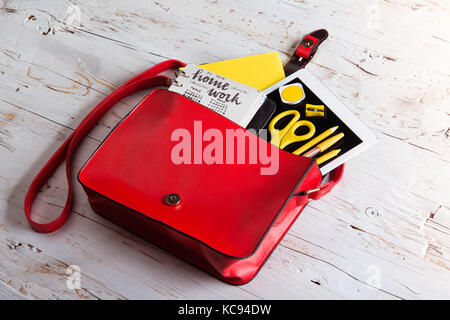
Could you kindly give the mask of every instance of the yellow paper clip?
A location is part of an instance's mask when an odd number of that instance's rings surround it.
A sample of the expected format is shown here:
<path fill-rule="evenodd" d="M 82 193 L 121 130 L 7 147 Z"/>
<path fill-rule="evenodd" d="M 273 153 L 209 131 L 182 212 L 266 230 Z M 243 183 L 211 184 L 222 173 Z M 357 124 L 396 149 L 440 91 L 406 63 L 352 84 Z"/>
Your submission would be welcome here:
<path fill-rule="evenodd" d="M 318 105 L 306 104 L 305 111 L 305 116 L 308 117 L 325 117 L 325 106 L 323 105 Z"/>

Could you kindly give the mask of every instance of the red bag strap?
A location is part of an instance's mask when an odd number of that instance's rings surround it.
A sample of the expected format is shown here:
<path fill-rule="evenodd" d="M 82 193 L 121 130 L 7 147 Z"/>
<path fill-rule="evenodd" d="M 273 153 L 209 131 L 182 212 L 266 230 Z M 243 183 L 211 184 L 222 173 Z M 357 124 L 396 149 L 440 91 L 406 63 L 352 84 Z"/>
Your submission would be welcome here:
<path fill-rule="evenodd" d="M 118 102 L 128 96 L 138 91 L 159 86 L 169 86 L 169 79 L 164 76 L 158 76 L 158 74 L 164 71 L 185 66 L 185 64 L 176 60 L 168 60 L 154 66 L 123 84 L 100 102 L 84 119 L 47 162 L 34 179 L 30 186 L 25 198 L 24 208 L 25 214 L 32 228 L 38 232 L 47 233 L 52 232 L 64 225 L 71 213 L 73 198 L 71 166 L 73 155 L 83 139 L 97 123 L 104 114 Z M 65 160 L 67 183 L 68 181 L 68 193 L 66 202 L 64 207 L 57 218 L 50 222 L 42 224 L 34 221 L 31 216 L 31 208 L 37 194 L 46 181 L 51 177 L 59 166 Z"/>
<path fill-rule="evenodd" d="M 313 200 L 317 200 L 319 199 L 331 191 L 334 187 L 341 179 L 343 175 L 345 164 L 342 164 L 329 173 L 329 181 L 321 185 L 316 189 L 312 190 L 308 192 L 308 198 Z"/>
<path fill-rule="evenodd" d="M 327 30 L 323 29 L 319 29 L 305 36 L 299 44 L 298 48 L 284 67 L 285 74 L 287 76 L 305 67 L 312 58 L 320 45 L 328 36 Z M 344 170 L 344 163 L 329 173 L 329 181 L 319 187 L 319 188 L 302 193 L 303 195 L 307 194 L 309 199 L 317 200 L 332 190 L 337 183 L 341 180 Z"/>
<path fill-rule="evenodd" d="M 295 52 L 284 68 L 286 76 L 291 74 L 296 71 L 305 67 L 313 57 L 321 43 L 328 38 L 328 34 L 327 30 L 323 29 L 319 29 L 314 31 L 303 38 Z"/>

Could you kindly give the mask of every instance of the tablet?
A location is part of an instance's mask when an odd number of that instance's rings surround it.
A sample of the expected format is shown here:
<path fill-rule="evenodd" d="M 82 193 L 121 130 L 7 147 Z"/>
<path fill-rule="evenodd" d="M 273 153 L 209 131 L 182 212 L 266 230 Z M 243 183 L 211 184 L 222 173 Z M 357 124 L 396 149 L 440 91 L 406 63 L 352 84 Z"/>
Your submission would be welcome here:
<path fill-rule="evenodd" d="M 293 143 L 285 147 L 284 150 L 294 152 L 322 133 L 333 127 L 338 126 L 336 130 L 322 142 L 340 133 L 343 133 L 343 137 L 326 149 L 313 156 L 317 159 L 321 159 L 319 166 L 321 173 L 324 175 L 365 149 L 377 141 L 377 136 L 360 120 L 326 87 L 308 70 L 301 69 L 263 91 L 267 98 L 273 100 L 276 105 L 276 110 L 274 116 L 289 110 L 295 110 L 299 111 L 301 120 L 307 120 L 313 123 L 316 130 L 315 135 L 308 140 Z M 303 155 L 315 147 L 310 147 L 299 155 Z M 340 153 L 326 160 L 327 156 L 333 155 L 335 151 Z M 295 132 L 298 135 L 303 135 L 300 133 Z"/>

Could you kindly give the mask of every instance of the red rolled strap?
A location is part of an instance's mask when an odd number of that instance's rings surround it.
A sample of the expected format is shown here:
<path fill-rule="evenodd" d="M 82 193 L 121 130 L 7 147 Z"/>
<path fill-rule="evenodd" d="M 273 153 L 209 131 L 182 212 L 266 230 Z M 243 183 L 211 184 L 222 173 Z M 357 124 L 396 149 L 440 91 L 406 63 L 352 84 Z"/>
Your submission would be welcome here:
<path fill-rule="evenodd" d="M 329 181 L 318 187 L 319 190 L 312 192 L 308 194 L 308 198 L 313 200 L 317 200 L 319 199 L 331 191 L 334 187 L 341 179 L 343 175 L 344 171 L 345 164 L 341 164 L 341 165 L 330 172 Z"/>
<path fill-rule="evenodd" d="M 323 29 L 319 29 L 307 35 L 303 38 L 295 52 L 292 56 L 288 62 L 284 67 L 285 72 L 286 76 L 287 76 L 305 67 L 309 62 L 317 51 L 318 48 L 324 40 L 326 40 L 328 36 L 327 30 Z"/>

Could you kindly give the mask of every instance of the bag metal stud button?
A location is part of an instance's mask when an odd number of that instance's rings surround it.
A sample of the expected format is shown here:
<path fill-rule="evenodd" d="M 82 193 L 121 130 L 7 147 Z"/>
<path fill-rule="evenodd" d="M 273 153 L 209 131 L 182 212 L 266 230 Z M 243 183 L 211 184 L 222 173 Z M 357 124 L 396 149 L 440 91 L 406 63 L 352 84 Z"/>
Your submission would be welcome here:
<path fill-rule="evenodd" d="M 309 48 L 310 47 L 314 44 L 312 40 L 310 39 L 304 39 L 301 41 L 301 45 L 306 48 Z"/>
<path fill-rule="evenodd" d="M 164 197 L 164 201 L 167 205 L 171 206 L 175 206 L 179 205 L 181 201 L 181 197 L 178 194 L 174 193 L 170 193 Z"/>

